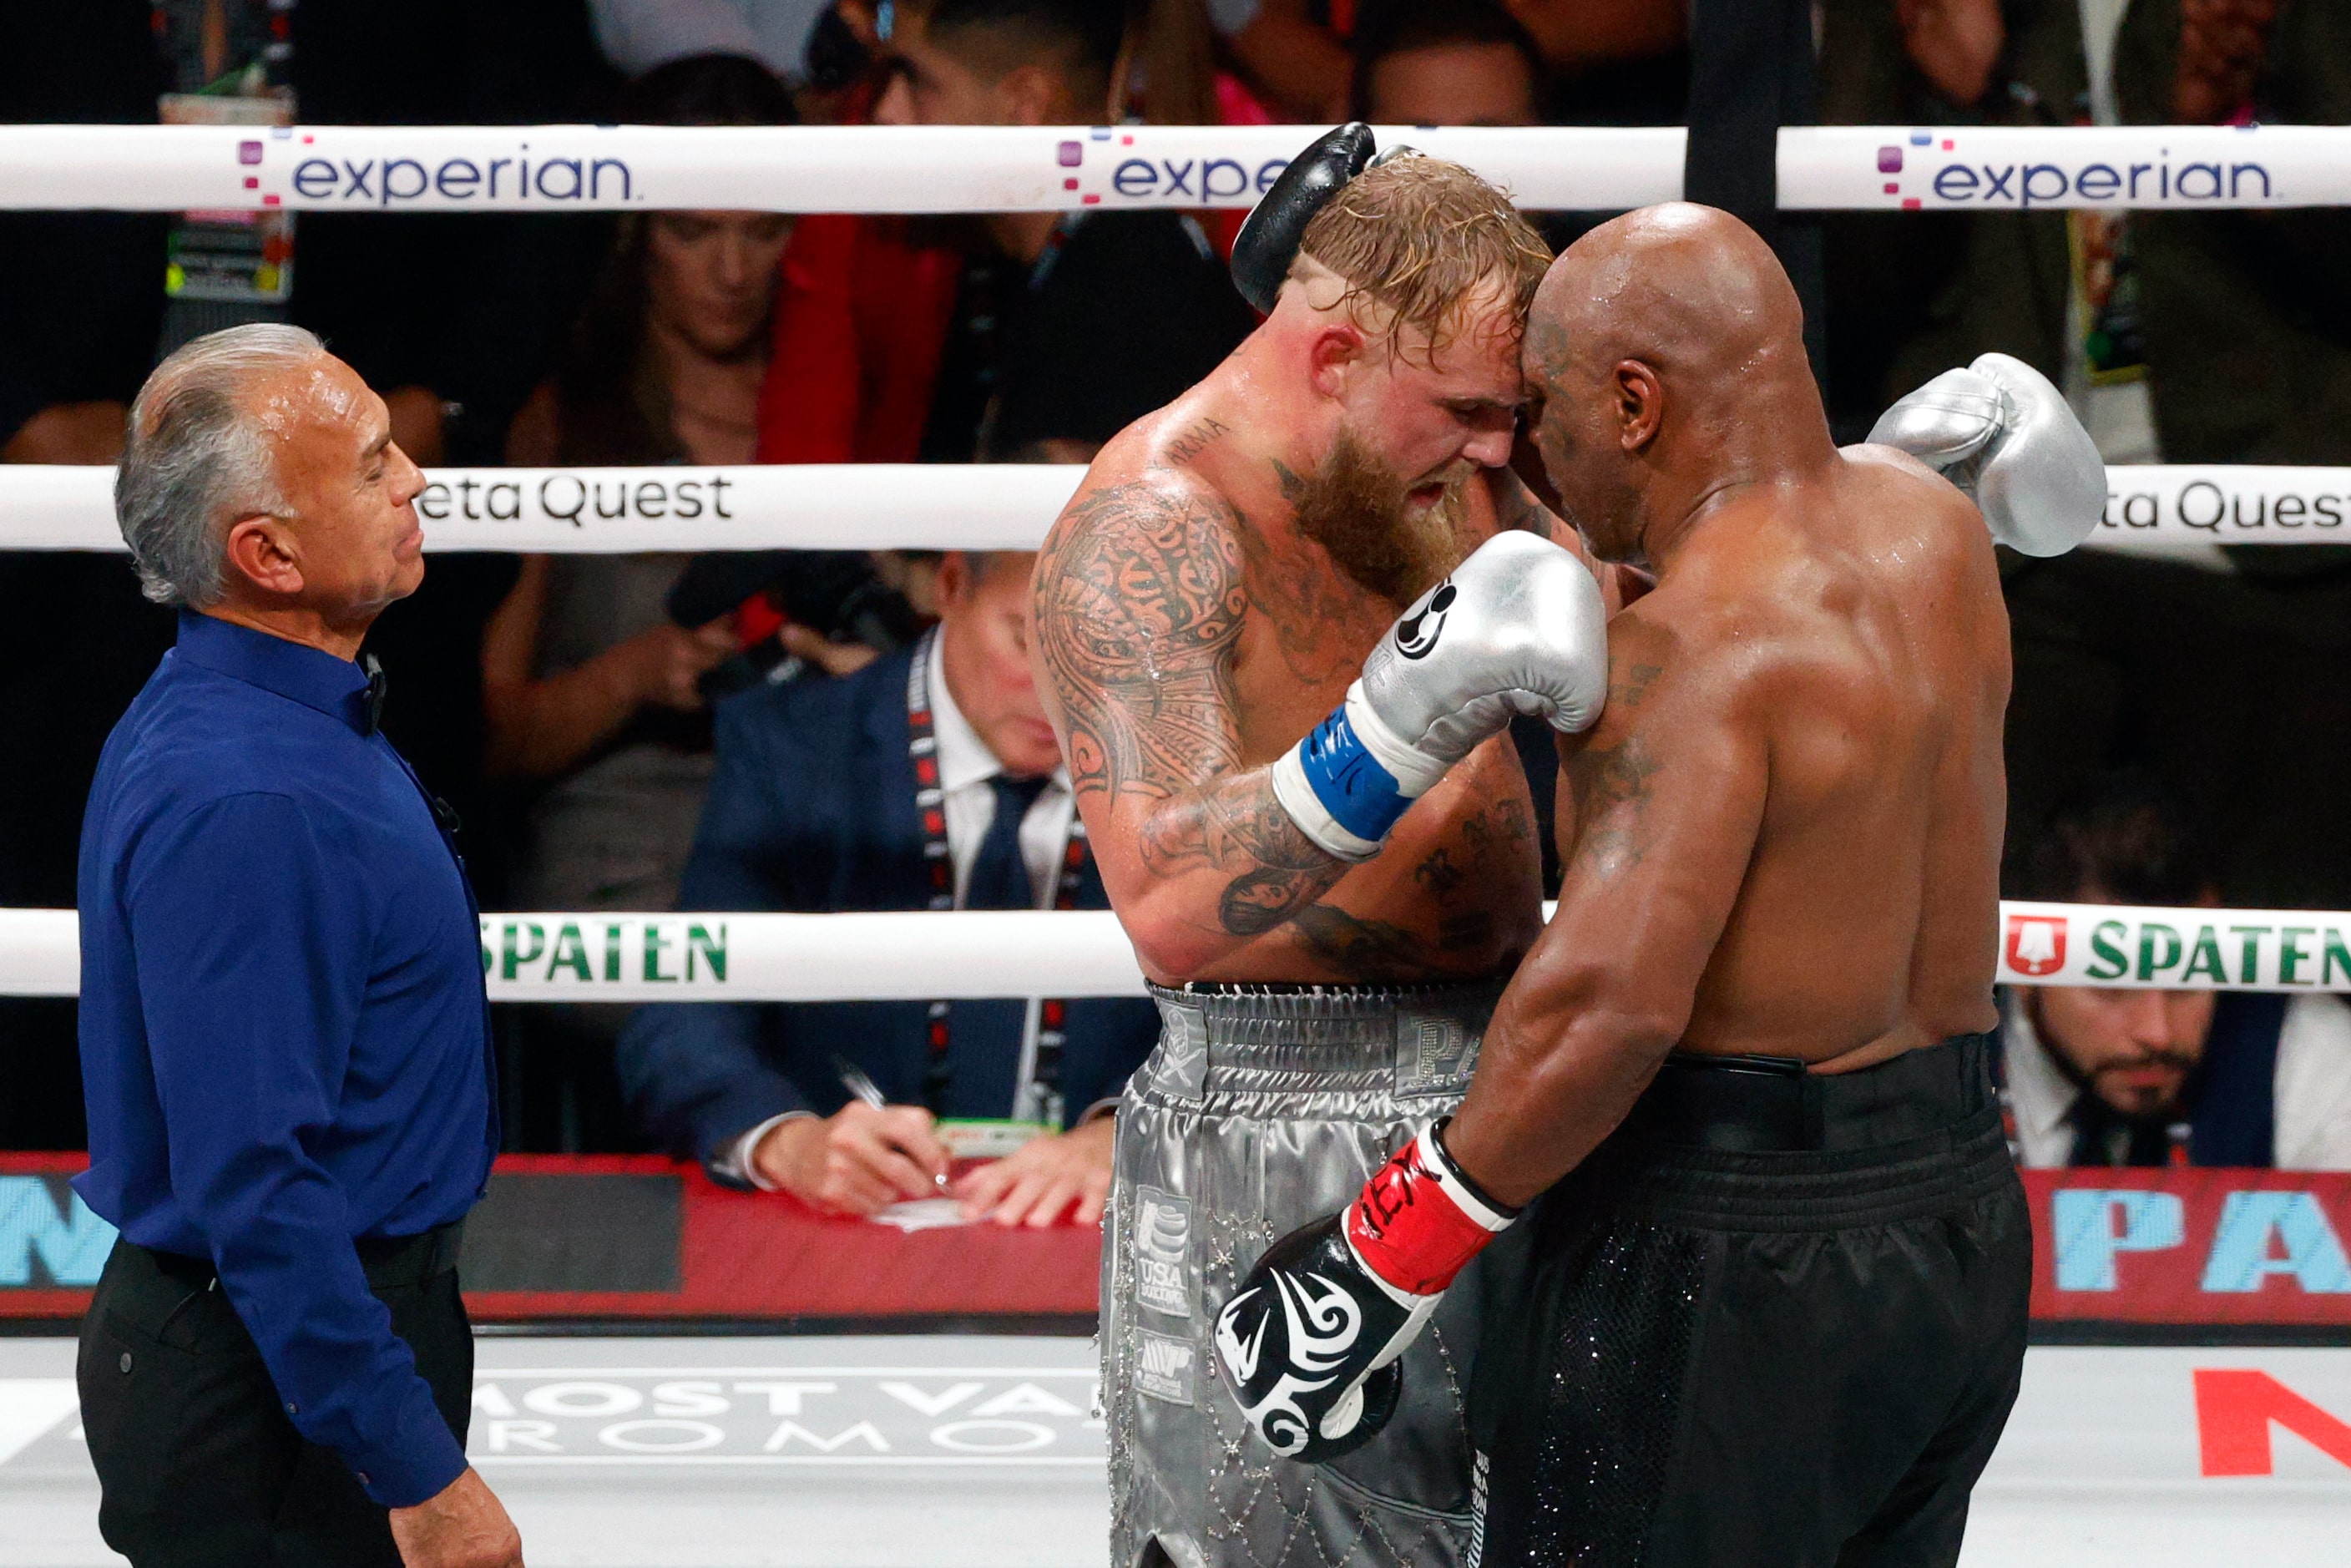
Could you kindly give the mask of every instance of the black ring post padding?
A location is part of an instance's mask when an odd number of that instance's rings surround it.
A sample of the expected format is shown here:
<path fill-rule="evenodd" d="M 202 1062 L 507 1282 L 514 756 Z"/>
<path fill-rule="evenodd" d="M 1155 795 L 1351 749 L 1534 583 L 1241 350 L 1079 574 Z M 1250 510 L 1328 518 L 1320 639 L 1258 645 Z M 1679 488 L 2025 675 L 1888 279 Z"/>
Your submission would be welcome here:
<path fill-rule="evenodd" d="M 1311 219 L 1336 193 L 1372 162 L 1377 147 L 1369 126 L 1353 120 L 1322 135 L 1293 159 L 1244 222 L 1235 242 L 1230 263 L 1231 275 L 1241 295 L 1259 311 L 1270 315 Z"/>
<path fill-rule="evenodd" d="M 1726 210 L 1753 227 L 1771 246 L 1794 284 L 1803 310 L 1806 348 L 1816 379 L 1825 384 L 1825 292 L 1820 223 L 1813 214 L 1780 214 L 1776 181 L 1777 131 L 1783 125 L 1813 123 L 1818 110 L 1811 0 L 1693 0 L 1690 34 L 1691 68 L 1684 180 L 1685 199 Z"/>

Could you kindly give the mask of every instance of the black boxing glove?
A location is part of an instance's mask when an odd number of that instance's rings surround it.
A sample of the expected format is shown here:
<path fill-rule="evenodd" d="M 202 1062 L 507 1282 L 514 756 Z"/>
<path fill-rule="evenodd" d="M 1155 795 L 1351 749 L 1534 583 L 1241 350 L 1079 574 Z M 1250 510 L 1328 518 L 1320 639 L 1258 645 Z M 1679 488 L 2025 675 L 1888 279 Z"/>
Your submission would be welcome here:
<path fill-rule="evenodd" d="M 1236 239 L 1231 256 L 1231 274 L 1239 292 L 1259 311 L 1270 315 L 1311 221 L 1336 192 L 1371 163 L 1377 147 L 1370 127 L 1353 120 L 1321 136 L 1292 161 L 1249 215 Z"/>
<path fill-rule="evenodd" d="M 1437 1128 L 1431 1126 L 1374 1174 L 1349 1210 L 1310 1224 L 1279 1240 L 1259 1260 L 1217 1316 L 1214 1343 L 1244 1417 L 1275 1453 L 1305 1463 L 1324 1463 L 1351 1452 L 1374 1437 L 1394 1413 L 1403 1385 L 1399 1356 L 1424 1326 L 1458 1272 L 1517 1217 L 1478 1192 L 1443 1151 Z"/>

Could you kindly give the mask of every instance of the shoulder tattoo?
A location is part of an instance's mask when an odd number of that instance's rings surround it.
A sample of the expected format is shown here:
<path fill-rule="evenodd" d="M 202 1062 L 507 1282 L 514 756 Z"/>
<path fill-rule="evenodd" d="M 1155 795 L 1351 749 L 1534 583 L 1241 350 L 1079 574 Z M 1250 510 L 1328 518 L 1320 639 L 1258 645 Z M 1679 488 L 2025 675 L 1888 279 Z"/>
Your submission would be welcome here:
<path fill-rule="evenodd" d="M 1158 484 L 1136 482 L 1098 488 L 1075 502 L 1040 561 L 1036 622 L 1040 650 L 1067 717 L 1075 788 L 1166 796 L 1232 765 L 1238 754 L 1228 668 L 1248 604 L 1231 508 Z"/>

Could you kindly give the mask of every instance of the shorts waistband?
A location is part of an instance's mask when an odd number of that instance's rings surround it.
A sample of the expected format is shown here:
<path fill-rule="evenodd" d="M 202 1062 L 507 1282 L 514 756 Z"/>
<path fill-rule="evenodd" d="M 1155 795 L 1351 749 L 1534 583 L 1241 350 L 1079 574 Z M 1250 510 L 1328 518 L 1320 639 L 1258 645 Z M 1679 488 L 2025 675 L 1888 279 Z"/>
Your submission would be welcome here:
<path fill-rule="evenodd" d="M 2021 1205 L 2023 1193 L 1994 1105 L 1958 1123 L 1904 1143 L 1815 1152 L 1727 1151 L 1647 1139 L 1623 1128 L 1545 1197 L 1546 1226 L 1573 1223 L 1574 1215 L 1634 1214 L 1656 1223 L 1740 1231 L 1807 1232 L 1886 1224 L 1942 1212 L 2003 1194 Z"/>
<path fill-rule="evenodd" d="M 353 1242 L 370 1288 L 375 1291 L 423 1284 L 458 1266 L 465 1223 L 461 1218 L 413 1236 L 395 1238 L 361 1238 Z M 141 1247 L 153 1259 L 159 1270 L 201 1288 L 218 1276 L 212 1260 Z"/>
<path fill-rule="evenodd" d="M 1646 1140 L 1724 1152 L 1793 1153 L 1853 1151 L 1904 1143 L 1962 1124 L 1995 1103 L 1988 1066 L 1991 1036 L 1970 1033 L 1845 1074 L 1814 1074 L 1794 1059 L 1673 1053 L 1625 1120 L 1626 1133 Z"/>
<path fill-rule="evenodd" d="M 1460 1092 L 1467 1088 L 1485 1027 L 1506 982 L 1499 978 L 1471 983 L 1403 987 L 1232 985 L 1151 988 L 1163 1024 L 1160 1047 L 1144 1076 L 1156 1092 L 1178 1098 L 1197 1098 L 1215 1088 L 1236 1091 L 1295 1092 L 1321 1088 L 1388 1088 L 1400 1094 Z"/>

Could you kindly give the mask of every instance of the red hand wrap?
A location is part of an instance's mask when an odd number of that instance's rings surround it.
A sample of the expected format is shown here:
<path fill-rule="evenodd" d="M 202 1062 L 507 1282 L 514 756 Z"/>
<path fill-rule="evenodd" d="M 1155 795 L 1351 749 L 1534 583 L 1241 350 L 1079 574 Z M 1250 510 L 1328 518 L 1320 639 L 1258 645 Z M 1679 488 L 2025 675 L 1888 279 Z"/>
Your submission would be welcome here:
<path fill-rule="evenodd" d="M 1426 1296 L 1444 1291 L 1466 1265 L 1516 1218 L 1496 1208 L 1473 1192 L 1443 1153 L 1431 1126 L 1373 1175 L 1347 1215 L 1346 1230 L 1352 1248 L 1367 1269 L 1395 1289 L 1412 1295 Z"/>

